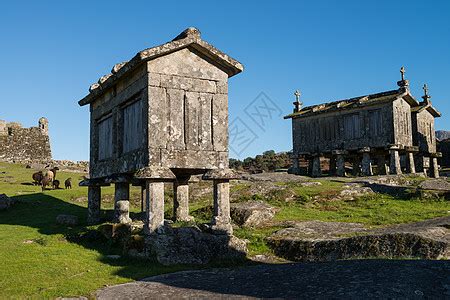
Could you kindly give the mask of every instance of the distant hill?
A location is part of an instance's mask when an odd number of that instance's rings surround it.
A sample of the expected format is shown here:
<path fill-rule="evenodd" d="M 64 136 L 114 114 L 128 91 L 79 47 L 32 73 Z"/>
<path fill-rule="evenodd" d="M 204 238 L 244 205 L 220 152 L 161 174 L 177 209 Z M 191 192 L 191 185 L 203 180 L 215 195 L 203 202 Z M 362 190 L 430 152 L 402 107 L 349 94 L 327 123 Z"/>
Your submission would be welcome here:
<path fill-rule="evenodd" d="M 437 130 L 435 134 L 437 140 L 441 141 L 447 139 L 449 139 L 450 137 L 450 131 L 442 130 Z"/>

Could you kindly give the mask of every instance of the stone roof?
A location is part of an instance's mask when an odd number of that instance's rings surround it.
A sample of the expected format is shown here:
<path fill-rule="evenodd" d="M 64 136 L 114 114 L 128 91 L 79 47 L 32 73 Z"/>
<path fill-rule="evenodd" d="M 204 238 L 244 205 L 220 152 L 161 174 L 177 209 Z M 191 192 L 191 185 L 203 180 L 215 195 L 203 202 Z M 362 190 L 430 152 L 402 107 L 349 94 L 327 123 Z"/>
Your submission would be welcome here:
<path fill-rule="evenodd" d="M 184 48 L 190 48 L 195 50 L 206 58 L 211 61 L 228 74 L 229 78 L 243 71 L 243 65 L 237 61 L 201 39 L 200 32 L 197 28 L 189 27 L 171 41 L 162 45 L 146 49 L 139 52 L 129 61 L 116 64 L 112 69 L 110 74 L 102 76 L 97 83 L 91 85 L 88 95 L 78 102 L 80 106 L 88 104 L 101 95 L 116 83 L 116 81 L 134 69 L 142 63 L 180 50 Z"/>
<path fill-rule="evenodd" d="M 284 119 L 303 117 L 320 114 L 351 109 L 365 106 L 374 105 L 385 102 L 393 101 L 399 98 L 404 98 L 413 108 L 419 105 L 418 101 L 410 94 L 408 89 L 404 88 L 399 88 L 401 89 L 392 90 L 379 93 L 366 95 L 347 99 L 345 99 L 317 105 L 309 106 L 303 108 L 297 112 L 295 112 L 284 117 Z"/>
<path fill-rule="evenodd" d="M 434 107 L 432 106 L 431 102 L 429 102 L 423 101 L 419 103 L 419 106 L 414 107 L 410 110 L 415 113 L 419 113 L 425 110 L 429 111 L 433 116 L 434 117 L 441 117 L 441 113 Z"/>

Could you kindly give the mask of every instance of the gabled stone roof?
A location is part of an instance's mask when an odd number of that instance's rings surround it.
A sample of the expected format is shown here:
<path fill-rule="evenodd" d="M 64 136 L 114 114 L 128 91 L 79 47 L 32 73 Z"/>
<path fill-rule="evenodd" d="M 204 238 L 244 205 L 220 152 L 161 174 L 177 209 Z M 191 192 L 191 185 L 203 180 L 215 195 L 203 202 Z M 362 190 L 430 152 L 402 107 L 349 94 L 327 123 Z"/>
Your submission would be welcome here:
<path fill-rule="evenodd" d="M 295 112 L 284 117 L 284 119 L 303 117 L 319 114 L 351 109 L 386 102 L 393 101 L 399 98 L 403 98 L 413 107 L 419 105 L 418 101 L 410 94 L 408 89 L 404 88 L 399 88 L 401 89 L 387 91 L 379 93 L 366 95 L 347 99 L 345 99 L 317 105 L 309 106 L 303 108 L 297 112 Z"/>
<path fill-rule="evenodd" d="M 424 101 L 420 102 L 419 106 L 414 107 L 410 110 L 415 113 L 419 113 L 425 110 L 429 111 L 433 116 L 434 117 L 441 117 L 441 113 L 434 107 L 432 106 L 431 102 L 425 103 L 427 102 Z"/>
<path fill-rule="evenodd" d="M 191 48 L 206 58 L 211 62 L 228 74 L 229 78 L 243 71 L 243 65 L 237 61 L 201 39 L 200 32 L 197 28 L 189 27 L 171 41 L 162 45 L 140 51 L 129 61 L 116 64 L 112 69 L 110 74 L 101 77 L 97 83 L 91 85 L 88 95 L 78 102 L 80 106 L 91 103 L 94 99 L 103 94 L 106 90 L 114 85 L 116 81 L 129 72 L 133 70 L 142 63 L 177 51 L 186 48 Z"/>

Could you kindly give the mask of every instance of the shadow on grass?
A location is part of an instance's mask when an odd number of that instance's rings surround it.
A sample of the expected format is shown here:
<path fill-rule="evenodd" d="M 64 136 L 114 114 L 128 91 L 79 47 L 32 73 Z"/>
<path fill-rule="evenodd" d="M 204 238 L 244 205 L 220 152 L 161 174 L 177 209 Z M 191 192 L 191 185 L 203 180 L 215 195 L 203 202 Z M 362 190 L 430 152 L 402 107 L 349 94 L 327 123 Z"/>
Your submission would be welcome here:
<path fill-rule="evenodd" d="M 77 244 L 91 250 L 95 250 L 102 255 L 100 261 L 108 265 L 122 267 L 115 274 L 125 278 L 136 280 L 146 277 L 176 271 L 190 269 L 195 269 L 214 266 L 230 266 L 236 263 L 215 262 L 205 266 L 190 266 L 186 265 L 168 266 L 164 266 L 157 262 L 155 258 L 134 258 L 123 254 L 123 245 L 110 239 L 106 238 L 104 234 L 97 230 L 98 226 L 88 226 L 86 222 L 87 212 L 87 208 L 71 203 L 62 200 L 47 194 L 39 193 L 22 195 L 11 197 L 17 203 L 9 210 L 0 212 L 0 224 L 15 225 L 36 228 L 40 234 L 52 236 L 51 235 L 62 234 L 68 242 Z M 79 221 L 79 225 L 71 227 L 64 225 L 60 225 L 56 223 L 56 217 L 61 214 L 78 216 Z M 101 219 L 104 221 L 111 220 L 113 214 L 113 210 L 101 210 Z M 133 220 L 142 219 L 143 213 L 129 213 Z M 109 256 L 111 255 L 121 255 L 119 259 Z"/>

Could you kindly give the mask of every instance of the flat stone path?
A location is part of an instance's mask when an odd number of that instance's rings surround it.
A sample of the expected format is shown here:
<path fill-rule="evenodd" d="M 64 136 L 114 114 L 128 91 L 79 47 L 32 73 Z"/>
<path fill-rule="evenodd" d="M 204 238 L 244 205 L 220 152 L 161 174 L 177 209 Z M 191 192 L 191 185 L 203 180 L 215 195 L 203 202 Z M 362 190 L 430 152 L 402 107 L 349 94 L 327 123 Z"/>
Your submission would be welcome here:
<path fill-rule="evenodd" d="M 352 261 L 343 261 L 316 263 L 267 264 L 228 269 L 215 269 L 179 272 L 152 277 L 139 281 L 105 288 L 97 292 L 97 298 L 102 299 L 136 299 L 189 298 L 205 299 L 230 298 L 248 299 L 253 298 L 409 298 L 429 298 L 450 299 L 450 261 L 398 260 L 354 260 Z"/>

